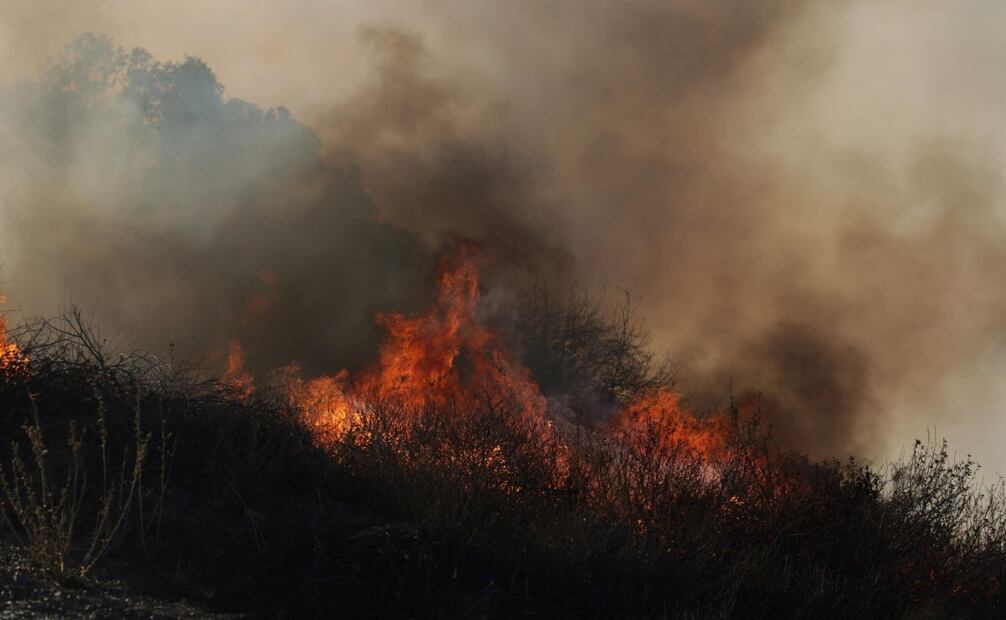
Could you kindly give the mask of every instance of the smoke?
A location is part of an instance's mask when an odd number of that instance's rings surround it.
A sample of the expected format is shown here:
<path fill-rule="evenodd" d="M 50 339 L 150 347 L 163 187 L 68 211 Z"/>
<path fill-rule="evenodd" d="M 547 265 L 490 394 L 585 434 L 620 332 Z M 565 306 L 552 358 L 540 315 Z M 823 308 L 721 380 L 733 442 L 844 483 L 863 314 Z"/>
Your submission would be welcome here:
<path fill-rule="evenodd" d="M 680 384 L 698 408 L 717 406 L 730 394 L 762 393 L 780 434 L 818 455 L 850 450 L 877 455 L 936 424 L 998 467 L 989 437 L 1002 403 L 1003 253 L 1001 88 L 993 70 L 1005 51 L 994 28 L 1004 12 L 986 0 L 972 0 L 966 9 L 923 4 L 775 0 L 757 3 L 630 0 L 621 3 L 523 0 L 489 5 L 449 0 L 430 0 L 410 9 L 391 3 L 266 3 L 246 11 L 224 1 L 209 15 L 186 1 L 154 9 L 160 19 L 141 19 L 128 4 L 108 1 L 77 5 L 75 23 L 169 54 L 198 53 L 242 97 L 291 105 L 292 115 L 228 98 L 207 65 L 193 59 L 168 64 L 94 40 L 2 94 L 2 254 L 9 295 L 32 313 L 49 311 L 65 293 L 96 304 L 106 330 L 197 342 L 242 337 L 251 359 L 264 365 L 298 359 L 316 371 L 364 363 L 377 335 L 370 319 L 376 310 L 413 310 L 428 301 L 427 270 L 437 245 L 451 235 L 484 239 L 541 273 L 554 285 L 630 286 L 658 347 L 676 356 Z M 70 36 L 35 9 L 20 9 L 20 24 L 39 33 L 5 58 L 21 68 Z M 248 299 L 268 300 L 263 311 L 248 312 Z M 208 28 L 191 28 L 194 15 Z"/>
<path fill-rule="evenodd" d="M 362 37 L 376 58 L 374 79 L 317 124 L 333 161 L 358 163 L 363 184 L 387 219 L 424 238 L 449 231 L 519 248 L 537 264 L 556 265 L 556 257 L 570 256 L 571 270 L 550 270 L 547 279 L 560 288 L 570 281 L 631 286 L 643 299 L 644 316 L 666 332 L 662 342 L 676 353 L 686 348 L 680 382 L 698 408 L 722 406 L 733 384 L 740 393 L 761 389 L 772 395 L 771 417 L 782 436 L 818 454 L 854 447 L 860 437 L 859 421 L 876 413 L 865 353 L 845 339 L 828 317 L 806 317 L 809 304 L 830 305 L 808 281 L 813 273 L 796 273 L 800 254 L 812 249 L 779 222 L 803 216 L 792 201 L 777 202 L 774 162 L 760 163 L 743 140 L 760 137 L 750 116 L 766 94 L 762 80 L 778 67 L 773 56 L 793 24 L 808 10 L 807 3 L 782 1 L 739 7 L 729 2 L 596 4 L 579 11 L 580 3 L 521 3 L 513 12 L 468 15 L 467 29 L 482 32 L 521 30 L 516 38 L 494 40 L 506 61 L 490 79 L 446 73 L 418 37 L 385 28 L 367 29 Z M 825 44 L 802 39 L 788 44 L 824 64 L 829 51 Z M 788 78 L 813 83 L 809 67 Z M 792 308 L 778 302 L 799 295 Z"/>
<path fill-rule="evenodd" d="M 987 143 L 987 126 L 957 122 L 969 103 L 946 97 L 924 72 L 906 78 L 905 69 L 928 66 L 947 85 L 963 82 L 953 71 L 974 63 L 967 55 L 948 64 L 944 47 L 930 45 L 941 21 L 911 17 L 907 36 L 896 28 L 907 15 L 895 2 L 875 8 L 857 3 L 773 2 L 739 6 L 733 2 L 515 3 L 506 11 L 465 10 L 452 3 L 437 5 L 454 15 L 455 49 L 478 50 L 467 62 L 436 57 L 418 36 L 386 31 L 366 35 L 377 54 L 376 75 L 358 96 L 315 123 L 334 160 L 359 162 L 362 182 L 388 219 L 422 236 L 450 227 L 469 235 L 506 236 L 531 253 L 561 247 L 579 283 L 632 286 L 658 345 L 677 356 L 680 384 L 698 408 L 721 406 L 727 397 L 761 392 L 779 434 L 817 455 L 848 451 L 873 454 L 960 414 L 951 407 L 980 410 L 993 419 L 997 402 L 986 385 L 965 396 L 958 385 L 979 360 L 995 359 L 1003 296 L 997 293 L 1004 239 L 998 153 Z M 900 109 L 927 94 L 925 105 Z M 892 48 L 906 58 L 885 59 Z"/>
<path fill-rule="evenodd" d="M 56 311 L 64 294 L 70 301 L 95 307 L 95 322 L 121 340 L 164 349 L 170 344 L 184 345 L 191 353 L 221 347 L 229 338 L 247 339 L 249 359 L 268 367 L 299 359 L 308 370 L 364 362 L 380 336 L 370 318 L 376 311 L 417 307 L 425 298 L 421 286 L 430 252 L 410 237 L 377 220 L 373 205 L 351 173 L 325 167 L 318 158 L 319 139 L 281 108 L 264 111 L 245 101 L 225 98 L 215 74 L 198 59 L 160 63 L 141 50 L 127 53 L 107 38 L 88 35 L 76 41 L 36 79 L 14 85 L 0 95 L 4 143 L 0 158 L 4 199 L 3 222 L 10 291 L 24 307 L 37 312 Z"/>

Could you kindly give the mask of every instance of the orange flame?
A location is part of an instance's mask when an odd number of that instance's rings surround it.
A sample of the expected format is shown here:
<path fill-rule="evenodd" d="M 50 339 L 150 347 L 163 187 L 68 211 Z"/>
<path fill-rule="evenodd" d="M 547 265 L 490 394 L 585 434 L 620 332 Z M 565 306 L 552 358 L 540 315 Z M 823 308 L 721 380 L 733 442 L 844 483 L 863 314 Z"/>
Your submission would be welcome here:
<path fill-rule="evenodd" d="M 388 332 L 373 364 L 353 378 L 346 369 L 334 375 L 305 380 L 294 363 L 278 374 L 288 400 L 323 443 L 343 436 L 361 416 L 367 404 L 390 403 L 405 416 L 429 406 L 449 405 L 462 416 L 467 408 L 475 409 L 488 398 L 497 403 L 503 399 L 544 434 L 555 437 L 558 432 L 547 416 L 546 400 L 527 368 L 513 358 L 500 334 L 486 326 L 479 316 L 479 270 L 485 256 L 477 245 L 461 245 L 456 253 L 442 258 L 438 266 L 438 292 L 433 306 L 425 313 L 411 317 L 397 313 L 379 314 L 374 320 Z M 682 446 L 702 455 L 713 455 L 727 449 L 729 427 L 724 416 L 700 418 L 683 407 L 678 392 L 665 388 L 646 392 L 617 412 L 603 429 L 632 443 L 645 434 L 658 437 L 661 449 Z"/>
<path fill-rule="evenodd" d="M 323 441 L 334 440 L 344 435 L 350 428 L 352 423 L 358 420 L 358 410 L 349 394 L 348 383 L 349 373 L 345 369 L 333 376 L 325 376 L 309 380 L 301 379 L 300 368 L 294 364 L 282 370 L 280 379 L 286 390 L 287 397 L 292 407 L 299 412 L 316 437 Z"/>
<path fill-rule="evenodd" d="M 304 381 L 295 365 L 283 371 L 283 380 L 290 403 L 301 411 L 310 426 L 326 437 L 339 436 L 358 415 L 360 403 L 369 402 L 391 403 L 406 412 L 416 412 L 428 405 L 473 405 L 478 398 L 508 399 L 525 415 L 544 419 L 546 401 L 526 368 L 512 360 L 501 336 L 484 325 L 478 318 L 480 250 L 476 245 L 461 245 L 456 255 L 440 260 L 437 298 L 432 307 L 422 315 L 410 317 L 397 313 L 380 314 L 374 320 L 389 333 L 373 365 L 352 380 L 345 369 L 334 376 Z"/>
<path fill-rule="evenodd" d="M 729 449 L 730 425 L 723 414 L 700 418 L 682 406 L 680 394 L 669 388 L 659 388 L 643 393 L 614 415 L 609 421 L 610 430 L 622 436 L 631 444 L 637 443 L 645 438 L 657 438 L 657 450 L 668 452 L 682 448 L 699 455 L 712 456 L 724 454 Z"/>
<path fill-rule="evenodd" d="M 380 350 L 376 364 L 358 379 L 355 386 L 360 394 L 400 403 L 411 409 L 428 404 L 463 403 L 486 393 L 515 399 L 529 414 L 544 414 L 545 401 L 527 369 L 512 360 L 500 335 L 483 325 L 477 315 L 479 300 L 479 264 L 482 258 L 476 245 L 464 245 L 460 249 L 457 256 L 442 260 L 439 267 L 439 287 L 435 305 L 425 314 L 411 318 L 396 313 L 378 315 L 376 322 L 388 331 L 388 338 Z"/>
<path fill-rule="evenodd" d="M 240 341 L 232 338 L 228 343 L 226 368 L 220 378 L 220 383 L 232 390 L 235 396 L 240 400 L 248 400 L 254 392 L 254 382 L 252 376 L 245 369 L 246 356 Z"/>
<path fill-rule="evenodd" d="M 27 369 L 28 358 L 16 343 L 8 340 L 7 320 L 5 315 L 0 314 L 0 375 L 9 378 L 15 375 L 23 373 Z M 6 296 L 0 291 L 0 305 L 6 304 Z"/>

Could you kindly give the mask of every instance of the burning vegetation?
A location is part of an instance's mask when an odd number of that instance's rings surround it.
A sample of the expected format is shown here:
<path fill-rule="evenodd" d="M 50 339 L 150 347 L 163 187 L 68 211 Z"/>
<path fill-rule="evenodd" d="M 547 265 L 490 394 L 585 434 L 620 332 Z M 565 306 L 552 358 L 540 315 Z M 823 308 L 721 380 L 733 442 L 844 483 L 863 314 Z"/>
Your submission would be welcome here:
<path fill-rule="evenodd" d="M 297 362 L 273 373 L 271 389 L 280 391 L 322 444 L 336 442 L 364 427 L 377 408 L 384 413 L 395 412 L 394 427 L 417 425 L 426 411 L 449 409 L 460 417 L 483 408 L 505 407 L 512 415 L 564 445 L 573 440 L 556 429 L 570 428 L 588 418 L 599 418 L 590 431 L 622 439 L 628 446 L 654 435 L 663 451 L 685 450 L 701 459 L 710 459 L 729 451 L 733 426 L 727 414 L 696 415 L 683 405 L 681 395 L 672 388 L 667 369 L 651 370 L 652 357 L 640 347 L 625 306 L 611 327 L 603 324 L 595 314 L 586 313 L 592 324 L 586 331 L 588 340 L 599 328 L 604 337 L 599 342 L 579 343 L 609 350 L 589 352 L 603 357 L 601 367 L 576 383 L 580 391 L 594 394 L 606 402 L 571 401 L 567 393 L 551 399 L 552 407 L 528 367 L 520 361 L 502 333 L 489 327 L 480 314 L 480 269 L 488 255 L 477 243 L 459 242 L 456 249 L 443 255 L 436 268 L 436 298 L 431 308 L 414 318 L 397 313 L 379 313 L 374 320 L 387 334 L 372 363 L 357 375 L 344 370 L 332 375 L 305 379 Z M 239 400 L 248 401 L 254 392 L 254 380 L 245 369 L 245 354 L 238 339 L 229 341 L 225 368 L 219 379 Z M 614 371 L 624 383 L 617 388 L 598 383 L 600 370 Z M 260 297 L 251 298 L 248 308 L 261 308 Z M 604 409 L 603 414 L 578 408 Z M 572 313 L 560 322 L 578 318 Z M 566 338 L 565 347 L 576 346 Z"/>
<path fill-rule="evenodd" d="M 10 341 L 8 337 L 7 318 L 4 314 L 0 313 L 0 374 L 7 376 L 13 376 L 25 372 L 27 368 L 28 359 L 21 351 L 16 342 Z M 0 291 L 0 309 L 6 301 L 4 294 Z"/>
<path fill-rule="evenodd" d="M 464 243 L 455 255 L 440 260 L 437 276 L 437 296 L 433 307 L 418 317 L 408 317 L 395 313 L 377 315 L 376 321 L 388 334 L 370 368 L 351 379 L 346 372 L 305 382 L 298 379 L 295 367 L 289 371 L 291 402 L 301 410 L 311 426 L 339 434 L 348 430 L 370 402 L 396 407 L 410 417 L 425 408 L 451 405 L 463 410 L 472 408 L 479 399 L 512 400 L 525 417 L 540 419 L 545 415 L 545 401 L 528 370 L 514 361 L 500 335 L 483 325 L 478 318 L 480 248 Z M 329 403 L 317 409 L 311 403 Z"/>
<path fill-rule="evenodd" d="M 538 318 L 524 324 L 551 345 L 549 354 L 513 345 L 482 308 L 479 274 L 488 256 L 476 245 L 462 244 L 439 260 L 435 301 L 423 314 L 378 314 L 386 339 L 364 369 L 308 378 L 292 363 L 255 384 L 235 340 L 216 380 L 194 368 L 139 352 L 111 352 L 80 313 L 22 325 L 5 344 L 0 403 L 9 413 L 0 429 L 12 445 L 0 461 L 6 526 L 38 574 L 62 584 L 101 580 L 100 557 L 148 568 L 164 597 L 213 584 L 197 601 L 208 609 L 322 615 L 334 609 L 358 615 L 430 616 L 543 614 L 553 616 L 710 616 L 988 614 L 1002 611 L 1006 532 L 1002 487 L 977 487 L 974 462 L 953 460 L 944 443 L 920 444 L 901 462 L 881 470 L 853 461 L 816 463 L 776 444 L 762 423 L 757 400 L 733 403 L 725 412 L 699 415 L 689 410 L 661 367 L 640 346 L 645 334 L 621 313 L 602 324 L 591 306 L 551 307 L 547 322 L 568 313 L 564 325 L 547 328 L 534 303 L 521 306 Z M 582 355 L 612 348 L 625 356 L 622 369 L 592 367 Z M 572 367 L 535 377 L 542 359 L 569 359 Z M 584 399 L 559 398 L 556 385 L 579 385 Z"/>

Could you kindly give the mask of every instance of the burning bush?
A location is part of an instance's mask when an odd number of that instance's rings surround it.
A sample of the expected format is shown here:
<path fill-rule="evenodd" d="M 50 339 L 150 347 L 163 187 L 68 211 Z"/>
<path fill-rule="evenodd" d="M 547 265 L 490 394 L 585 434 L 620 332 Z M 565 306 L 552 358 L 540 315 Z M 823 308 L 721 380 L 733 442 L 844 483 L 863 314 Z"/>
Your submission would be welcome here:
<path fill-rule="evenodd" d="M 854 461 L 816 463 L 777 446 L 761 421 L 757 402 L 736 402 L 720 414 L 697 416 L 633 347 L 641 331 L 596 332 L 634 359 L 616 374 L 577 369 L 564 376 L 587 378 L 590 386 L 623 386 L 604 393 L 613 413 L 598 424 L 554 414 L 534 375 L 479 313 L 478 248 L 466 247 L 441 261 L 438 297 L 425 314 L 380 316 L 388 337 L 370 367 L 306 379 L 294 365 L 279 371 L 259 389 L 230 379 L 245 376 L 238 363 L 217 380 L 207 379 L 194 367 L 140 353 L 113 355 L 80 315 L 26 325 L 15 334 L 23 371 L 0 374 L 0 405 L 9 414 L 2 430 L 10 440 L 26 425 L 50 436 L 71 425 L 95 425 L 100 410 L 112 445 L 119 451 L 139 436 L 147 459 L 135 459 L 136 501 L 126 503 L 108 554 L 127 564 L 163 570 L 159 588 L 169 596 L 198 589 L 207 605 L 223 610 L 318 615 L 329 613 L 394 616 L 509 616 L 530 613 L 558 616 L 716 616 L 989 615 L 1002 612 L 1006 533 L 1002 486 L 983 491 L 974 484 L 975 464 L 953 461 L 943 444 L 920 444 L 905 461 L 882 471 Z M 62 540 L 68 555 L 86 554 L 88 543 L 78 530 Z M 80 466 L 88 480 L 99 480 L 109 469 L 101 460 L 83 459 Z M 75 463 L 73 440 L 67 446 L 46 442 L 56 461 Z M 560 358 L 612 347 L 572 345 Z"/>

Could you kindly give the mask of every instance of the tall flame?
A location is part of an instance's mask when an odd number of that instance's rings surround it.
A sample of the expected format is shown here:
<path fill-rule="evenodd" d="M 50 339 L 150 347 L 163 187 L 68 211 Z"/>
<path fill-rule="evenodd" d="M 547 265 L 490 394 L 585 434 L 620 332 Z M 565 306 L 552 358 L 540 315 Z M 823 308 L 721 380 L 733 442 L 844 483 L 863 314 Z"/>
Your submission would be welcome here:
<path fill-rule="evenodd" d="M 294 365 L 284 372 L 288 398 L 301 410 L 312 427 L 327 433 L 343 431 L 355 416 L 354 408 L 365 402 L 391 403 L 404 412 L 415 412 L 425 407 L 451 404 L 461 409 L 482 397 L 505 398 L 527 416 L 544 420 L 545 400 L 527 368 L 513 361 L 501 336 L 479 321 L 479 268 L 483 258 L 477 245 L 460 245 L 456 254 L 442 259 L 438 266 L 438 292 L 434 305 L 426 312 L 413 318 L 397 313 L 379 314 L 375 320 L 388 334 L 371 367 L 352 379 L 345 370 L 333 376 L 304 381 Z"/>
<path fill-rule="evenodd" d="M 395 313 L 378 315 L 376 322 L 388 331 L 388 338 L 379 351 L 377 363 L 355 381 L 355 388 L 361 395 L 394 401 L 412 409 L 428 404 L 464 403 L 479 394 L 490 393 L 516 399 L 529 413 L 544 414 L 545 401 L 527 369 L 512 359 L 500 335 L 485 326 L 477 316 L 479 301 L 479 268 L 482 256 L 476 245 L 462 245 L 456 256 L 440 260 L 438 295 L 432 308 L 424 314 L 411 318 Z"/>

